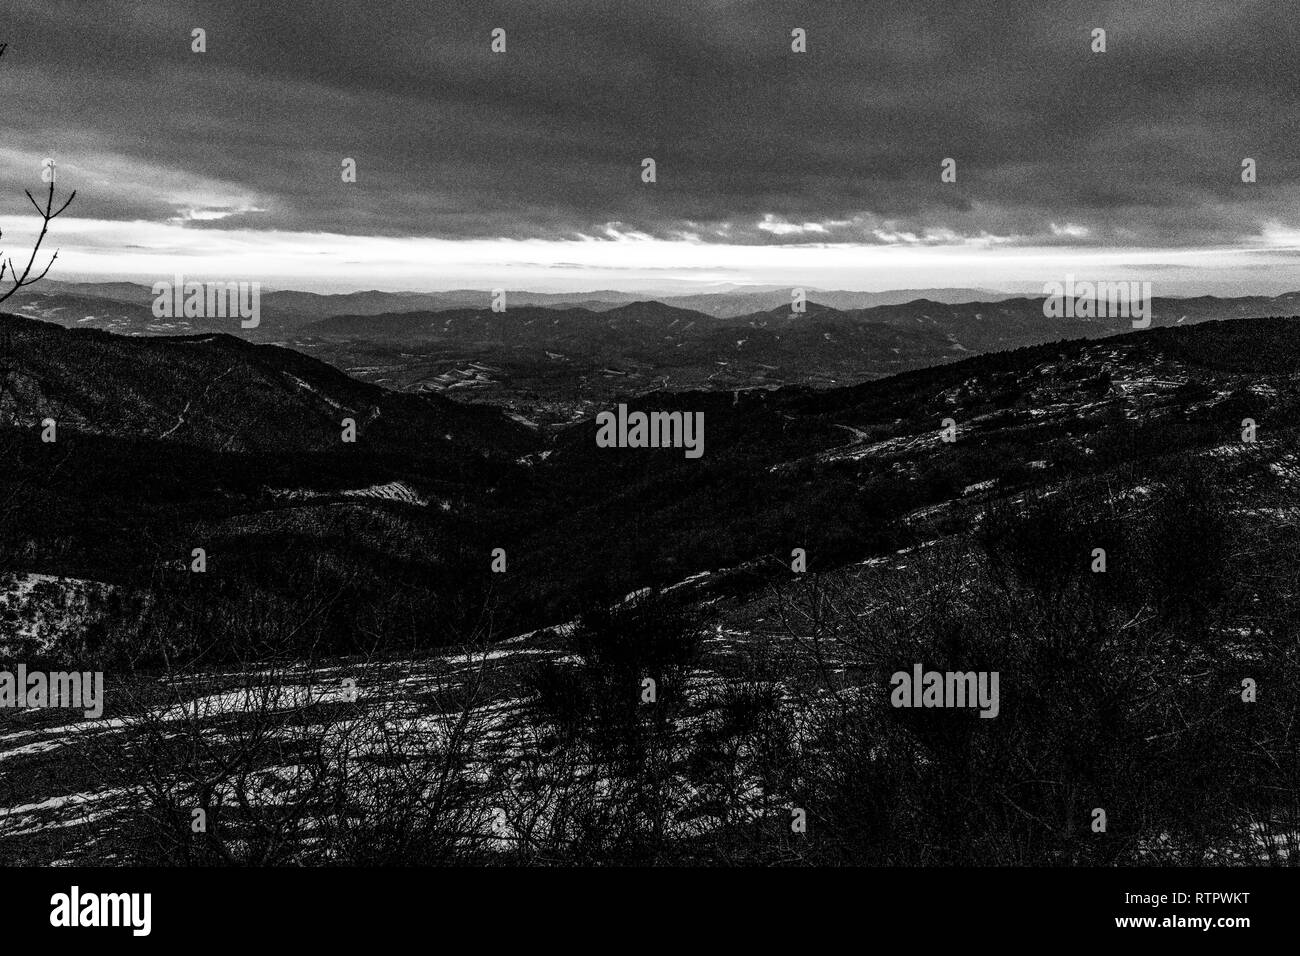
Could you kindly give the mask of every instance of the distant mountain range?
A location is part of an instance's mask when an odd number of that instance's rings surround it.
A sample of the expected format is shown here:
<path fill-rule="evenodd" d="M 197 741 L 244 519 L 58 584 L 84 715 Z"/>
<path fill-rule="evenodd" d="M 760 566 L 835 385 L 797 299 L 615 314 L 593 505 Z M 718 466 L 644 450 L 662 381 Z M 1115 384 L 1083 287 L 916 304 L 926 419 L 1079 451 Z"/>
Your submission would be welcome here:
<path fill-rule="evenodd" d="M 973 355 L 1056 341 L 1107 336 L 1133 331 L 1126 318 L 1051 318 L 1044 315 L 1043 299 L 967 290 L 877 293 L 815 292 L 800 313 L 793 310 L 788 289 L 746 289 L 649 301 L 614 292 L 563 294 L 507 292 L 505 312 L 492 312 L 488 292 L 394 293 L 372 291 L 331 295 L 286 290 L 262 295 L 260 327 L 245 332 L 234 319 L 157 319 L 153 314 L 151 289 L 134 283 L 50 284 L 15 297 L 8 304 L 15 313 L 72 328 L 93 328 L 129 335 L 228 334 L 306 352 L 360 379 L 400 391 L 440 391 L 502 406 L 535 424 L 574 421 L 615 395 L 693 389 L 732 390 L 798 384 L 829 388 L 945 363 Z M 1277 296 L 1157 298 L 1152 301 L 1153 327 L 1300 313 L 1300 292 Z"/>
<path fill-rule="evenodd" d="M 264 292 L 261 300 L 267 316 L 281 329 L 292 328 L 314 319 L 338 315 L 364 315 L 485 308 L 490 305 L 490 291 L 465 289 L 429 293 L 368 291 L 328 294 L 287 290 Z M 544 293 L 508 289 L 506 297 L 507 307 L 526 306 L 604 311 L 648 299 L 718 317 L 734 317 L 778 308 L 791 303 L 791 289 L 784 287 L 743 287 L 724 291 L 664 297 L 608 290 L 574 293 Z M 82 301 L 101 300 L 119 305 L 151 308 L 154 297 L 150 285 L 129 282 L 79 283 L 47 281 L 26 296 L 29 301 L 49 310 L 67 305 L 70 316 Z M 861 309 L 925 299 L 941 302 L 997 301 L 1012 294 L 980 289 L 926 289 L 871 292 L 806 289 L 807 296 L 837 309 Z M 143 327 L 112 329 L 124 333 L 147 331 Z M 159 329 L 155 334 L 173 333 Z M 12 309 L 29 315 L 23 308 Z M 118 309 L 123 316 L 131 313 Z"/>
<path fill-rule="evenodd" d="M 798 314 L 788 305 L 738 316 L 717 317 L 659 302 L 640 302 L 604 310 L 517 307 L 498 314 L 487 308 L 330 317 L 301 327 L 286 342 L 365 379 L 402 390 L 429 389 L 473 396 L 553 421 L 573 420 L 614 395 L 662 390 L 766 388 L 793 384 L 832 387 L 942 364 L 974 355 L 1064 340 L 1096 338 L 1132 332 L 1131 320 L 1120 318 L 1047 318 L 1040 298 L 1012 298 L 994 302 L 946 303 L 925 299 L 861 309 L 837 309 L 813 300 Z M 1221 320 L 1300 312 L 1300 293 L 1277 297 L 1157 299 L 1152 304 L 1152 326 L 1165 327 Z"/>
<path fill-rule="evenodd" d="M 16 296 L 7 303 L 12 312 L 69 326 L 98 328 L 121 334 L 159 335 L 227 332 L 258 340 L 271 340 L 298 331 L 322 319 L 337 316 L 372 316 L 456 310 L 470 311 L 490 308 L 491 293 L 484 290 L 459 290 L 431 293 L 364 291 L 336 294 L 270 290 L 261 295 L 261 323 L 257 329 L 246 331 L 227 319 L 157 318 L 153 313 L 154 295 L 149 285 L 126 282 L 98 283 L 48 282 Z M 656 299 L 662 304 L 699 313 L 707 317 L 729 319 L 790 306 L 792 292 L 784 288 L 696 294 Z M 978 300 L 996 301 L 1004 295 L 974 288 L 869 292 L 809 290 L 808 295 L 824 305 L 839 309 L 860 309 L 899 304 L 920 299 L 949 303 Z M 580 293 L 541 293 L 511 290 L 506 293 L 507 309 L 536 308 L 598 312 L 612 311 L 646 300 L 646 295 L 607 291 Z"/>

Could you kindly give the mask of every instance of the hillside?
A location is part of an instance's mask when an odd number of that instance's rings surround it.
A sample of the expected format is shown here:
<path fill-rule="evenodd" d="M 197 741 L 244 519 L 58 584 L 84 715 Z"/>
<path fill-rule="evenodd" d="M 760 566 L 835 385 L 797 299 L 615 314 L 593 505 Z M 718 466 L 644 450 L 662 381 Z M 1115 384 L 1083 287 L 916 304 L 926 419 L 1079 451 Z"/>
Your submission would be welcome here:
<path fill-rule="evenodd" d="M 4 519 L 0 572 L 48 574 L 120 584 L 138 580 L 143 593 L 158 585 L 159 568 L 188 567 L 193 549 L 201 546 L 213 562 L 253 591 L 291 600 L 300 574 L 326 576 L 340 589 L 375 586 L 409 575 L 418 583 L 408 598 L 427 599 L 445 565 L 463 544 L 456 528 L 489 503 L 492 490 L 537 446 L 534 432 L 493 409 L 461 405 L 437 396 L 395 393 L 357 380 L 300 353 L 225 336 L 126 337 L 6 316 L 0 318 L 0 442 L 7 464 L 0 482 L 0 514 Z M 355 627 L 351 608 L 337 620 L 340 635 Z M 344 441 L 346 418 L 355 423 L 355 441 Z M 47 419 L 57 423 L 53 442 L 44 441 Z"/>
<path fill-rule="evenodd" d="M 504 407 L 537 423 L 558 424 L 586 418 L 615 395 L 659 391 L 769 389 L 793 384 L 829 388 L 959 360 L 969 356 L 1067 339 L 1121 335 L 1134 330 L 1126 318 L 1047 318 L 1039 298 L 1008 298 L 1000 301 L 951 304 L 927 299 L 843 311 L 814 300 L 799 314 L 785 305 L 764 311 L 719 317 L 648 301 L 595 312 L 587 309 L 514 307 L 497 314 L 486 308 L 379 315 L 335 316 L 302 327 L 286 342 L 364 379 L 402 390 L 433 391 Z M 1300 298 L 1293 294 L 1274 298 L 1212 299 L 1153 299 L 1153 328 L 1293 312 Z"/>
<path fill-rule="evenodd" d="M 0 852 L 21 861 L 390 862 L 703 862 L 1120 864 L 1282 862 L 1300 846 L 1292 791 L 1297 694 L 1300 326 L 1295 319 L 1262 317 L 1023 347 L 837 389 L 664 393 L 627 399 L 637 408 L 704 412 L 706 453 L 693 461 L 674 449 L 598 449 L 591 420 L 541 434 L 495 413 L 361 385 L 301 355 L 217 337 L 148 340 L 62 330 L 10 318 L 9 379 L 26 383 L 0 436 L 10 466 L 0 478 L 3 654 L 31 661 L 93 660 L 113 674 L 117 692 L 103 724 L 34 712 L 13 717 L 0 751 L 14 785 L 0 819 Z M 916 664 L 1002 674 L 998 718 L 889 708 L 889 675 Z M 379 449 L 331 447 L 325 435 L 334 403 L 370 404 L 410 424 L 474 428 L 479 451 L 454 470 L 424 435 L 372 432 Z M 161 356 L 198 380 L 232 367 L 247 409 L 211 406 L 190 441 L 159 433 L 187 385 L 156 367 Z M 204 839 L 171 830 L 159 800 L 221 809 L 222 828 Z M 41 444 L 29 419 L 53 407 L 66 417 L 56 444 Z M 810 833 L 791 837 L 790 807 L 809 808 Z M 1259 705 L 1239 704 L 1243 675 L 1259 683 Z M 1099 805 L 1113 824 L 1103 840 L 1087 824 Z M 659 689 L 654 707 L 642 706 L 646 675 Z M 192 571 L 192 547 L 207 549 L 207 569 Z M 509 567 L 489 569 L 499 547 Z"/>
<path fill-rule="evenodd" d="M 253 344 L 229 335 L 126 338 L 94 330 L 67 330 L 53 324 L 0 315 L 0 359 L 5 377 L 0 389 L 0 419 L 12 426 L 32 426 L 49 416 L 81 433 L 144 440 L 164 439 L 217 451 L 252 453 L 319 451 L 339 447 L 342 418 L 353 418 L 371 451 L 460 457 L 470 450 L 510 452 L 527 446 L 526 431 L 492 410 L 465 407 L 435 396 L 402 395 L 355 380 L 328 365 L 280 347 Z"/>
<path fill-rule="evenodd" d="M 54 284 L 12 300 L 16 313 L 73 328 L 93 328 L 131 335 L 231 334 L 251 341 L 283 345 L 322 360 L 359 379 L 399 391 L 435 393 L 501 408 L 531 424 L 553 427 L 588 418 L 615 395 L 661 391 L 770 389 L 794 384 L 831 388 L 987 353 L 1066 339 L 1120 335 L 1133 330 L 1127 318 L 1048 318 L 1041 297 L 981 296 L 979 289 L 888 293 L 811 292 L 804 312 L 792 312 L 787 289 L 739 290 L 645 301 L 622 293 L 598 292 L 579 294 L 508 292 L 506 312 L 492 312 L 486 292 L 407 293 L 361 292 L 330 295 L 270 290 L 261 295 L 261 324 L 246 331 L 231 319 L 157 319 L 152 314 L 150 289 L 130 283 Z M 1276 296 L 1154 298 L 1152 326 L 1162 327 L 1293 312 L 1300 306 L 1300 292 Z"/>
<path fill-rule="evenodd" d="M 21 571 L 92 576 L 174 559 L 195 522 L 211 523 L 234 548 L 255 540 L 262 551 L 289 525 L 295 538 L 314 539 L 313 522 L 300 515 L 333 503 L 352 509 L 378 508 L 438 535 L 444 521 L 458 522 L 458 533 L 436 550 L 465 556 L 468 579 L 496 589 L 517 627 L 571 614 L 579 589 L 628 590 L 806 549 L 817 567 L 917 544 L 931 525 L 954 520 L 974 502 L 1239 441 L 1243 417 L 1257 420 L 1262 438 L 1254 453 L 1281 456 L 1296 388 L 1292 378 L 1300 342 L 1289 319 L 1257 319 L 1151 330 L 1099 341 L 1069 341 L 980 356 L 844 388 L 610 394 L 639 408 L 704 412 L 707 454 L 697 462 L 670 452 L 617 453 L 596 447 L 591 419 L 549 432 L 532 429 L 493 409 L 360 383 L 325 364 L 282 348 L 250 344 L 228 336 L 129 338 L 8 318 L 5 384 L 0 401 L 15 462 L 4 480 L 23 505 L 13 509 L 12 546 L 33 558 Z M 517 574 L 489 575 L 483 554 L 504 547 Z M 40 442 L 38 422 L 49 416 L 60 422 L 57 445 Z M 670 316 L 643 309 L 623 321 L 672 323 Z M 341 442 L 341 418 L 357 421 L 357 443 Z M 125 521 L 154 545 L 108 530 Z M 958 442 L 940 441 L 941 422 L 953 419 Z M 394 538 L 382 548 L 409 551 Z"/>

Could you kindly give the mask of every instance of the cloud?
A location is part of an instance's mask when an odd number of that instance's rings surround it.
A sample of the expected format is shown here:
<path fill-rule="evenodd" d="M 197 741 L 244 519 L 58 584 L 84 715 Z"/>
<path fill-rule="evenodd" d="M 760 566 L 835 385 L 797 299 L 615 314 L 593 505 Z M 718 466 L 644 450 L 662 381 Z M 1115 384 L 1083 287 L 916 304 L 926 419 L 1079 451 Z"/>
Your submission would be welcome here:
<path fill-rule="evenodd" d="M 1224 4 L 1207 0 L 1041 4 L 751 0 L 747 2 L 560 0 L 391 0 L 378 4 L 331 0 L 302 4 L 100 0 L 91 5 L 9 0 L 0 84 L 7 111 L 0 215 L 20 215 L 26 202 L 18 186 L 38 182 L 40 157 L 56 156 L 84 217 L 183 224 L 186 228 L 446 239 L 625 240 L 630 237 L 705 243 L 1198 248 L 1246 243 L 1300 231 L 1300 108 L 1295 97 L 1290 3 Z M 1257 184 L 1240 183 L 1240 162 L 1249 155 L 1260 164 Z M 1091 53 L 1088 33 L 1097 26 L 1108 30 L 1108 53 Z M 791 53 L 790 30 L 807 29 L 808 53 Z M 190 52 L 190 30 L 207 30 L 207 53 Z M 656 158 L 658 182 L 641 182 L 641 159 Z M 957 183 L 940 182 L 940 162 L 957 159 Z M 507 30 L 507 53 L 489 51 L 494 27 Z M 357 183 L 341 181 L 342 159 L 356 159 Z"/>

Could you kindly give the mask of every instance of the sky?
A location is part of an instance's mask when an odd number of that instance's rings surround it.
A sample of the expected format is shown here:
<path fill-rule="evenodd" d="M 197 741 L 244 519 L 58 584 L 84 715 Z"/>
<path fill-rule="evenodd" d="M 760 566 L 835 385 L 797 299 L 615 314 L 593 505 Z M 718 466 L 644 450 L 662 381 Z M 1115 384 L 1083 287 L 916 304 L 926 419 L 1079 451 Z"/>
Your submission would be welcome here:
<path fill-rule="evenodd" d="M 12 256 L 28 247 L 37 226 L 22 189 L 39 189 L 42 160 L 55 159 L 59 191 L 77 189 L 75 204 L 51 228 L 61 256 L 51 277 L 238 280 L 321 291 L 477 288 L 682 292 L 749 284 L 855 289 L 968 287 L 1030 292 L 1063 277 L 1151 280 L 1155 295 L 1300 290 L 1300 19 L 1287 2 L 1145 0 L 1120 3 L 782 0 L 221 0 L 6 0 L 0 27 L 0 247 Z M 1255 159 L 1257 182 L 1242 183 L 1242 159 Z M 956 160 L 956 182 L 941 181 L 943 160 Z M 794 29 L 806 30 L 806 53 L 792 51 Z M 492 52 L 492 30 L 505 30 L 505 52 Z M 654 158 L 656 182 L 643 182 L 643 159 Z M 194 29 L 205 30 L 206 52 L 192 50 Z M 343 181 L 343 160 L 355 160 L 356 182 Z M 1096 28 L 1105 29 L 1106 52 L 1094 52 Z"/>

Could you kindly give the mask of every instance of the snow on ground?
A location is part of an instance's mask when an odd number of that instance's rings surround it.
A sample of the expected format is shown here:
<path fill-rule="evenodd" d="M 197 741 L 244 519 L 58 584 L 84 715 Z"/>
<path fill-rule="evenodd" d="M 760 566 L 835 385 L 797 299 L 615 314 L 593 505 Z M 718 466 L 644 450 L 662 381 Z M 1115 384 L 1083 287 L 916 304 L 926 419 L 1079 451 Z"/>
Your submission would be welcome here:
<path fill-rule="evenodd" d="M 29 654 L 44 651 L 76 633 L 89 609 L 91 600 L 108 594 L 112 587 L 96 581 L 34 573 L 0 575 L 0 654 Z"/>
<path fill-rule="evenodd" d="M 375 499 L 396 501 L 419 506 L 427 506 L 429 502 L 408 485 L 400 481 L 394 481 L 383 484 L 373 485 L 363 489 L 349 490 L 340 493 L 345 497 L 359 497 Z"/>
<path fill-rule="evenodd" d="M 518 413 L 510 411 L 505 413 L 507 417 L 528 427 L 535 430 L 540 428 L 539 424 Z"/>
<path fill-rule="evenodd" d="M 336 401 L 313 386 L 309 383 L 287 372 L 282 372 L 281 374 L 299 388 L 313 395 L 328 405 L 334 410 L 339 412 L 348 411 Z"/>
<path fill-rule="evenodd" d="M 273 497 L 295 501 L 306 501 L 338 497 L 394 501 L 426 508 L 431 502 L 404 482 L 395 480 L 358 489 L 348 489 L 336 492 L 325 492 L 308 489 L 267 489 Z M 436 501 L 442 511 L 450 510 L 450 502 L 440 500 Z"/>

